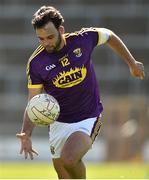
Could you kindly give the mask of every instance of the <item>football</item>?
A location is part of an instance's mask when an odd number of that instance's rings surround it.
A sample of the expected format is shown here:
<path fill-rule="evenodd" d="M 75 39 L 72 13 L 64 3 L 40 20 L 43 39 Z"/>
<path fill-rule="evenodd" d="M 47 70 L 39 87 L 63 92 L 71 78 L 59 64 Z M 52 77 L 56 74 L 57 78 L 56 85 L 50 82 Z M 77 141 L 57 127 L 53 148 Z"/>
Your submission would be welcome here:
<path fill-rule="evenodd" d="M 47 126 L 49 125 L 58 119 L 60 112 L 60 107 L 58 102 L 53 96 L 43 93 L 41 94 L 36 95 L 32 98 L 31 98 L 27 105 L 26 110 L 27 113 L 29 118 L 35 125 L 40 126 Z"/>

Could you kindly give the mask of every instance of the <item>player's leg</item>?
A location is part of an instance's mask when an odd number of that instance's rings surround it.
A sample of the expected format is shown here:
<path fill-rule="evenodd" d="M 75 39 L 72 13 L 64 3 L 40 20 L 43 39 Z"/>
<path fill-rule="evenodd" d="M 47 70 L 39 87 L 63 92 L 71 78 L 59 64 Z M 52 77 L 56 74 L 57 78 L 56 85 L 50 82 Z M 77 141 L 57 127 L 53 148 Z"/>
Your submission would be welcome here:
<path fill-rule="evenodd" d="M 72 179 L 72 177 L 71 176 L 63 165 L 63 164 L 60 158 L 55 158 L 57 159 L 52 159 L 54 167 L 57 173 L 59 179 Z"/>
<path fill-rule="evenodd" d="M 81 159 L 83 159 L 82 158 L 90 148 L 92 144 L 92 140 L 90 136 L 83 132 L 81 132 L 77 131 L 70 135 L 70 136 L 67 141 L 66 141 L 62 150 L 61 157 L 60 157 L 63 163 L 63 165 L 64 167 L 71 176 L 71 178 L 76 179 L 85 179 L 86 177 L 86 169 Z"/>
<path fill-rule="evenodd" d="M 63 164 L 61 159 L 59 158 L 55 159 L 51 159 L 53 160 L 53 164 L 56 171 L 59 179 L 74 179 L 74 176 L 74 175 L 69 172 L 69 170 L 67 170 L 64 166 L 64 164 Z M 81 160 L 77 165 L 77 168 L 74 169 L 78 172 L 78 171 L 82 171 L 78 173 L 81 174 L 81 178 L 82 176 L 84 180 L 86 176 L 86 169 L 84 164 Z M 77 177 L 75 179 L 79 179 L 77 178 L 78 176 L 77 174 Z M 80 178 L 80 175 L 79 176 Z"/>
<path fill-rule="evenodd" d="M 49 130 L 50 140 L 51 154 L 53 159 L 53 163 L 56 171 L 60 179 L 79 179 L 84 178 L 85 180 L 86 172 L 85 167 L 81 159 L 90 148 L 100 128 L 100 120 L 97 118 L 91 118 L 80 122 L 71 124 L 56 122 L 50 126 L 50 132 Z"/>

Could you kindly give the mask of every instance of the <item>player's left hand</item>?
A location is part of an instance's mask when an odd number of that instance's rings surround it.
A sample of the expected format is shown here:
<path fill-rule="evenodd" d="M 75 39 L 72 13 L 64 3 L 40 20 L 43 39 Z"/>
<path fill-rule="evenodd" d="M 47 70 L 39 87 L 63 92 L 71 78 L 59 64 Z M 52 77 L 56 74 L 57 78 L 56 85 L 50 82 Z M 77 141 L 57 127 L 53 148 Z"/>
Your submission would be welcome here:
<path fill-rule="evenodd" d="M 132 76 L 136 77 L 142 80 L 144 79 L 145 75 L 143 63 L 136 61 L 135 62 L 135 63 L 129 67 L 130 71 L 132 75 Z"/>

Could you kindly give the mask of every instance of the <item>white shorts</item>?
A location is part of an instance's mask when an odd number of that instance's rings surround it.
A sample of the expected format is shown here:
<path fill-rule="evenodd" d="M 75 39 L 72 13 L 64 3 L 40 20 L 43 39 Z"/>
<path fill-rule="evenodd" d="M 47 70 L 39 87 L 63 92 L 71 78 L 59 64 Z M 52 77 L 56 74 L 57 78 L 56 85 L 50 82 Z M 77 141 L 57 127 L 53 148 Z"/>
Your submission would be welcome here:
<path fill-rule="evenodd" d="M 67 123 L 57 122 L 57 121 L 50 125 L 49 130 L 49 139 L 50 143 L 51 157 L 54 158 L 60 158 L 61 152 L 64 145 L 69 136 L 73 133 L 77 131 L 80 131 L 85 133 L 89 135 L 92 139 L 94 141 L 98 133 L 101 126 L 101 123 L 100 118 L 96 117 L 92 118 L 89 118 L 76 123 Z"/>

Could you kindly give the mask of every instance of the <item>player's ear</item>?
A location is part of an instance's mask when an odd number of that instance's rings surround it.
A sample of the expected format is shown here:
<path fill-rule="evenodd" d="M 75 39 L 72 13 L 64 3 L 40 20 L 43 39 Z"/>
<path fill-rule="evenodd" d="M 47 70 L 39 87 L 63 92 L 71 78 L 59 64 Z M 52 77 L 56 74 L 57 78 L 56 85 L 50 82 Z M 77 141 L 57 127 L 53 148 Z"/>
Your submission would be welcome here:
<path fill-rule="evenodd" d="M 65 32 L 64 26 L 60 26 L 59 29 L 60 34 L 64 34 Z"/>

